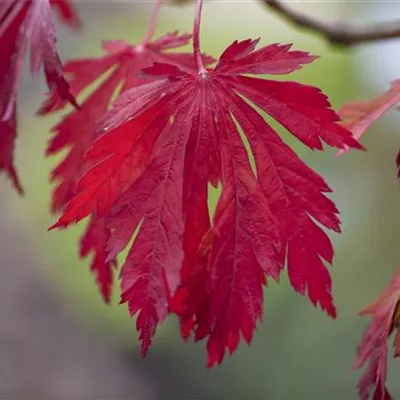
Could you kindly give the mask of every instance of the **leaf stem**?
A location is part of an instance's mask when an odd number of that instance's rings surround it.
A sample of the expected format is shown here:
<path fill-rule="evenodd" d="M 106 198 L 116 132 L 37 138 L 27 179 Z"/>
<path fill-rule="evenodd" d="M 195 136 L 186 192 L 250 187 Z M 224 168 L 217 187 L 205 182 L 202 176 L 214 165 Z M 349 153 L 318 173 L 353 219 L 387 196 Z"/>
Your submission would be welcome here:
<path fill-rule="evenodd" d="M 203 4 L 203 0 L 197 0 L 195 12 L 193 32 L 193 47 L 195 59 L 196 64 L 198 69 L 198 73 L 201 75 L 207 75 L 207 70 L 204 65 L 200 49 L 200 27 L 202 8 Z"/>
<path fill-rule="evenodd" d="M 142 42 L 143 47 L 144 46 L 148 45 L 152 38 L 154 34 L 157 24 L 160 11 L 163 4 L 163 0 L 157 0 L 154 7 L 149 21 L 148 28 L 148 29 Z"/>

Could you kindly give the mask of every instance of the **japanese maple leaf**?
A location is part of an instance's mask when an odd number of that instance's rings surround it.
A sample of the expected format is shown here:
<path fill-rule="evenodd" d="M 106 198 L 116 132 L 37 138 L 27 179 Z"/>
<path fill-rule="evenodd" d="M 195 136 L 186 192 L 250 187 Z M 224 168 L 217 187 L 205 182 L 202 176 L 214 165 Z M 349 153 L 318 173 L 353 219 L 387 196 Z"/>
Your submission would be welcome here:
<path fill-rule="evenodd" d="M 232 353 L 242 335 L 250 343 L 255 326 L 262 314 L 263 286 L 269 276 L 278 280 L 287 256 L 289 277 L 293 288 L 335 317 L 331 291 L 331 279 L 322 259 L 332 263 L 333 251 L 329 238 L 314 220 L 335 231 L 339 231 L 338 210 L 323 193 L 332 191 L 320 176 L 304 164 L 253 107 L 260 108 L 281 124 L 309 148 L 323 150 L 322 142 L 338 148 L 361 147 L 348 131 L 337 124 L 339 117 L 333 112 L 327 99 L 319 89 L 294 82 L 283 82 L 246 76 L 262 74 L 288 74 L 315 60 L 309 53 L 291 50 L 289 45 L 273 44 L 256 50 L 258 40 L 236 41 L 225 50 L 214 69 L 206 69 L 201 60 L 195 31 L 194 45 L 198 71 L 191 73 L 169 64 L 157 63 L 143 71 L 152 82 L 125 91 L 102 121 L 103 134 L 97 138 L 85 155 L 86 172 L 77 184 L 76 193 L 53 228 L 80 221 L 95 210 L 97 216 L 105 218 L 112 233 L 109 243 L 110 259 L 121 253 L 138 227 L 138 232 L 121 271 L 121 302 L 127 302 L 131 315 L 138 313 L 137 324 L 142 342 L 142 354 L 146 353 L 158 324 L 164 320 L 171 309 L 178 310 L 185 326 L 194 331 L 197 339 L 208 337 L 209 366 L 221 362 L 227 347 Z M 212 224 L 207 203 L 209 181 L 221 181 L 222 190 Z M 256 166 L 253 172 L 240 130 L 250 143 Z M 181 304 L 173 297 L 186 289 L 187 295 L 180 295 Z M 199 286 L 190 278 L 194 275 L 201 278 Z"/>
<path fill-rule="evenodd" d="M 362 400 L 367 400 L 372 396 L 374 400 L 390 400 L 391 396 L 385 384 L 387 376 L 387 342 L 391 334 L 396 330 L 394 341 L 394 357 L 400 356 L 400 309 L 399 305 L 400 293 L 400 268 L 386 289 L 377 299 L 361 311 L 359 315 L 371 315 L 371 321 L 358 348 L 357 355 L 354 368 L 360 368 L 366 364 L 366 368 L 359 382 L 358 388 L 360 396 Z"/>
<path fill-rule="evenodd" d="M 342 106 L 339 112 L 339 114 L 343 120 L 342 125 L 351 130 L 355 139 L 360 140 L 363 135 L 370 126 L 378 119 L 400 102 L 400 80 L 392 82 L 391 87 L 387 92 L 371 100 L 354 102 L 350 102 Z M 340 155 L 349 150 L 347 146 L 345 149 L 340 150 L 338 154 Z"/>
<path fill-rule="evenodd" d="M 60 96 L 77 106 L 74 98 L 69 91 L 69 86 L 63 76 L 61 62 L 56 49 L 56 36 L 51 14 L 51 4 L 57 7 L 62 13 L 63 19 L 71 23 L 76 23 L 77 19 L 70 5 L 64 0 L 53 0 L 50 5 L 49 0 L 3 0 L 0 5 L 0 47 L 2 53 L 0 67 L 0 167 L 8 174 L 17 190 L 22 194 L 22 188 L 14 166 L 13 157 L 13 152 L 16 135 L 16 101 L 21 71 L 24 61 L 26 52 L 29 46 L 31 57 L 31 71 L 34 76 L 38 73 L 42 64 L 48 86 L 57 90 Z"/>
<path fill-rule="evenodd" d="M 176 32 L 166 35 L 152 42 L 146 39 L 138 45 L 131 45 L 123 41 L 109 41 L 102 44 L 106 54 L 99 58 L 80 59 L 69 61 L 65 64 L 64 71 L 68 79 L 73 95 L 78 96 L 100 78 L 106 75 L 106 79 L 101 82 L 82 103 L 82 110 L 74 110 L 63 118 L 52 130 L 54 135 L 47 148 L 46 155 L 50 156 L 66 149 L 70 150 L 64 160 L 52 171 L 51 180 L 60 182 L 53 193 L 52 204 L 52 212 L 60 212 L 74 195 L 77 181 L 84 171 L 83 157 L 97 135 L 96 129 L 98 121 L 108 109 L 112 98 L 122 92 L 143 83 L 145 79 L 138 74 L 145 67 L 156 61 L 166 61 L 180 66 L 184 69 L 193 70 L 195 66 L 193 55 L 167 51 L 183 45 L 187 44 L 191 36 L 187 34 L 180 35 Z M 104 300 L 109 301 L 112 287 L 112 270 L 115 260 L 107 260 L 106 253 L 106 245 L 109 238 L 109 232 L 104 226 L 104 219 L 92 216 L 89 232 L 84 241 L 95 253 L 91 269 L 97 274 L 97 278 Z M 39 111 L 42 116 L 58 110 L 65 106 L 67 102 L 54 90 Z M 127 161 L 125 174 L 129 174 L 130 155 L 126 153 Z M 89 251 L 81 251 L 81 257 L 87 255 Z M 211 61 L 211 57 L 205 57 L 206 63 Z M 128 179 L 125 175 L 120 179 Z M 156 5 L 155 12 L 159 11 Z M 94 244 L 91 248 L 91 240 Z"/>

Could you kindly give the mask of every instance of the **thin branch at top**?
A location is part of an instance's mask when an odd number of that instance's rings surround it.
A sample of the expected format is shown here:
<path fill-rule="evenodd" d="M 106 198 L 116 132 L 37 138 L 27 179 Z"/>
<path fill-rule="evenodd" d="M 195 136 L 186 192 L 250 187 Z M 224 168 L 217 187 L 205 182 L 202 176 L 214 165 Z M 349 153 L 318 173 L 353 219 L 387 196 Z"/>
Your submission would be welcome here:
<path fill-rule="evenodd" d="M 363 26 L 358 26 L 343 22 L 338 22 L 332 23 L 321 21 L 296 11 L 285 5 L 279 0 L 261 0 L 261 2 L 281 16 L 283 18 L 297 26 L 305 28 L 320 34 L 332 44 L 348 46 L 382 40 L 396 38 L 400 37 L 400 20 L 394 21 L 370 24 Z"/>

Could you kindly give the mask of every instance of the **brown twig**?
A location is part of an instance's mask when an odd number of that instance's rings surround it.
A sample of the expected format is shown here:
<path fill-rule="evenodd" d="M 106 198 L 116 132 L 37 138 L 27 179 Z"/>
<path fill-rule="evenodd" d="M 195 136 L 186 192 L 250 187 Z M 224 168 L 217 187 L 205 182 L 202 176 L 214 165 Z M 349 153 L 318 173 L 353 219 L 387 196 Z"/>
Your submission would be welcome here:
<path fill-rule="evenodd" d="M 285 5 L 279 0 L 261 0 L 262 3 L 277 13 L 283 18 L 297 26 L 305 28 L 318 33 L 332 44 L 347 46 L 400 37 L 400 20 L 387 22 L 370 24 L 363 26 L 358 26 L 342 22 L 332 23 L 321 21 L 296 11 Z"/>

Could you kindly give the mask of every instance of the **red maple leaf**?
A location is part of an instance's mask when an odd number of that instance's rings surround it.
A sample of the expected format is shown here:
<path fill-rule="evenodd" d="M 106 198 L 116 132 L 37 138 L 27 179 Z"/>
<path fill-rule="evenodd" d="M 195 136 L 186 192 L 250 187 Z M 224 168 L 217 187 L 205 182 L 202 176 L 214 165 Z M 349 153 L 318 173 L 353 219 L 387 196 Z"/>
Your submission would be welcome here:
<path fill-rule="evenodd" d="M 46 155 L 51 156 L 69 148 L 68 153 L 64 160 L 52 171 L 51 181 L 60 181 L 53 194 L 52 203 L 52 211 L 57 212 L 62 210 L 75 194 L 77 179 L 84 173 L 83 157 L 97 135 L 96 131 L 98 120 L 103 117 L 108 108 L 113 97 L 129 89 L 145 82 L 139 73 L 142 69 L 157 61 L 162 62 L 166 61 L 176 64 L 189 71 L 194 70 L 195 66 L 193 55 L 189 54 L 166 51 L 187 44 L 192 36 L 187 34 L 180 35 L 176 32 L 168 34 L 152 42 L 149 41 L 154 29 L 155 20 L 161 3 L 157 3 L 150 23 L 149 30 L 141 44 L 131 45 L 123 41 L 114 41 L 104 42 L 103 47 L 107 54 L 99 58 L 80 59 L 69 61 L 64 65 L 64 72 L 68 79 L 73 95 L 77 97 L 92 84 L 102 77 L 107 76 L 81 104 L 82 110 L 74 110 L 63 118 L 57 125 L 52 128 L 54 135 L 47 148 Z M 106 245 L 109 238 L 109 232 L 104 226 L 104 220 L 93 215 L 88 232 L 85 237 L 84 242 L 87 248 L 91 247 L 95 254 L 92 265 L 92 269 L 97 275 L 100 289 L 104 299 L 108 302 L 110 298 L 112 283 L 112 269 L 115 264 L 115 259 L 106 259 Z M 47 100 L 39 111 L 39 115 L 45 115 L 58 110 L 66 105 L 66 101 L 55 90 L 49 96 Z M 119 179 L 129 181 L 127 175 L 131 162 L 129 152 L 130 148 L 123 149 L 124 145 L 121 141 L 121 150 L 125 152 L 125 162 L 123 156 L 119 162 L 125 163 L 124 175 Z M 83 250 L 80 256 L 86 256 L 88 252 Z M 206 62 L 210 62 L 211 58 L 205 57 Z"/>
<path fill-rule="evenodd" d="M 400 356 L 400 305 L 399 301 L 400 297 L 400 269 L 399 269 L 384 292 L 374 301 L 360 312 L 360 315 L 371 315 L 371 321 L 358 348 L 356 360 L 354 364 L 354 368 L 360 368 L 366 364 L 366 368 L 359 382 L 358 388 L 360 396 L 362 400 L 368 400 L 373 393 L 373 400 L 390 400 L 391 396 L 386 386 L 387 370 L 387 341 L 395 329 L 396 331 L 394 342 L 394 356 Z"/>
<path fill-rule="evenodd" d="M 106 218 L 111 234 L 108 257 L 113 258 L 125 248 L 134 233 L 139 230 L 121 271 L 121 302 L 127 302 L 131 315 L 138 313 L 137 325 L 142 343 L 142 354 L 146 353 L 158 324 L 162 322 L 171 310 L 180 314 L 185 336 L 193 329 L 196 339 L 208 338 L 209 365 L 222 362 L 227 347 L 232 352 L 237 346 L 241 335 L 250 343 L 255 326 L 262 314 L 263 286 L 268 278 L 278 279 L 287 259 L 290 282 L 297 292 L 308 295 L 313 304 L 318 304 L 331 316 L 336 316 L 332 299 L 330 276 L 322 260 L 332 263 L 333 251 L 329 238 L 314 220 L 339 233 L 338 209 L 323 193 L 332 191 L 320 176 L 304 164 L 254 108 L 255 105 L 276 120 L 309 148 L 323 150 L 322 142 L 340 149 L 346 146 L 361 148 L 349 131 L 338 125 L 339 118 L 319 89 L 294 82 L 283 82 L 251 77 L 246 74 L 288 74 L 315 60 L 309 53 L 291 50 L 290 45 L 273 44 L 256 50 L 258 40 L 236 41 L 225 50 L 214 69 L 206 69 L 199 51 L 199 18 L 202 1 L 198 1 L 194 35 L 194 48 L 197 71 L 191 73 L 171 64 L 157 63 L 143 71 L 152 82 L 124 91 L 102 122 L 102 132 L 85 155 L 85 173 L 76 185 L 76 193 L 53 228 L 79 221 L 94 212 L 98 218 Z M 208 200 L 208 182 L 219 182 L 222 188 L 212 224 L 209 217 Z M 254 171 L 244 144 L 241 130 L 249 142 L 255 161 Z"/>
<path fill-rule="evenodd" d="M 17 190 L 22 194 L 22 187 L 14 167 L 13 152 L 16 135 L 16 101 L 21 71 L 28 47 L 30 48 L 31 62 L 31 71 L 34 76 L 38 73 L 42 65 L 48 86 L 57 90 L 60 96 L 77 106 L 74 97 L 70 94 L 68 84 L 63 76 L 61 62 L 56 49 L 56 36 L 51 14 L 51 4 L 59 8 L 62 12 L 63 18 L 71 23 L 76 23 L 77 19 L 70 5 L 64 0 L 53 0 L 50 5 L 49 0 L 3 0 L 0 5 L 0 46 L 1 50 L 0 75 L 0 168 L 8 174 Z"/>
<path fill-rule="evenodd" d="M 377 97 L 370 100 L 350 102 L 343 105 L 339 112 L 340 117 L 343 119 L 342 125 L 351 130 L 355 139 L 360 140 L 363 135 L 372 124 L 400 102 L 400 79 L 392 82 L 391 87 L 388 91 Z M 349 148 L 345 148 L 337 153 L 340 155 L 349 150 Z"/>

